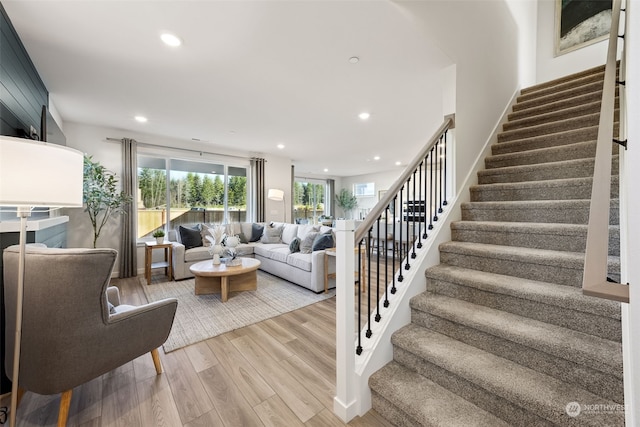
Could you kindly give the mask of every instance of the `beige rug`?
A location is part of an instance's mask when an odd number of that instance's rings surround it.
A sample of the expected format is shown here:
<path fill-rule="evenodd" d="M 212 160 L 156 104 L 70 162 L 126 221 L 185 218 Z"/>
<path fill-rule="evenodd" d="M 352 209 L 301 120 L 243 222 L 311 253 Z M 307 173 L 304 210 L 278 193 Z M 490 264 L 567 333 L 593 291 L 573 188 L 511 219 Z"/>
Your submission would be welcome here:
<path fill-rule="evenodd" d="M 152 282 L 151 286 L 142 285 L 149 302 L 172 297 L 178 299 L 178 306 L 173 326 L 169 336 L 163 347 L 166 353 L 194 343 L 306 306 L 334 296 L 336 290 L 332 290 L 327 294 L 319 294 L 258 270 L 258 289 L 254 291 L 231 292 L 227 302 L 222 303 L 219 294 L 195 296 L 194 291 L 194 279 L 166 282 Z"/>

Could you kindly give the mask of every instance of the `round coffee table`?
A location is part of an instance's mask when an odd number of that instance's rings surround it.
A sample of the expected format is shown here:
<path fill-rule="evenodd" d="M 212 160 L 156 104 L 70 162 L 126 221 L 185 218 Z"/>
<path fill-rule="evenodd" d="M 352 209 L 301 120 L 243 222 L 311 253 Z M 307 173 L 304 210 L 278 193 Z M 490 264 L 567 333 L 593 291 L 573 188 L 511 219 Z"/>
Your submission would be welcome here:
<path fill-rule="evenodd" d="M 190 270 L 195 276 L 195 295 L 221 293 L 221 302 L 226 302 L 228 298 L 228 293 L 232 291 L 257 290 L 257 270 L 260 265 L 260 261 L 253 258 L 244 258 L 240 258 L 243 264 L 236 266 L 228 266 L 225 264 L 214 265 L 212 260 L 201 261 L 191 266 Z"/>

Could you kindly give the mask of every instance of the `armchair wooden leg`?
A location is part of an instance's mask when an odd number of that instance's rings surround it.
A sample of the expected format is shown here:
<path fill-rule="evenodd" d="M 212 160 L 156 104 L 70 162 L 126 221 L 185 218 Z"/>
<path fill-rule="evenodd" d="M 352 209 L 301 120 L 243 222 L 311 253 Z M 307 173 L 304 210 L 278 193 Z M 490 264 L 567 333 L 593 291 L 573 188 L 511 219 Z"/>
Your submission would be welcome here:
<path fill-rule="evenodd" d="M 72 390 L 67 390 L 61 394 L 61 398 L 59 412 L 57 427 L 65 427 L 67 422 L 72 395 Z"/>
<path fill-rule="evenodd" d="M 163 373 L 163 370 L 161 362 L 158 351 L 157 347 L 156 349 L 151 350 L 151 354 L 156 371 L 157 375 Z"/>

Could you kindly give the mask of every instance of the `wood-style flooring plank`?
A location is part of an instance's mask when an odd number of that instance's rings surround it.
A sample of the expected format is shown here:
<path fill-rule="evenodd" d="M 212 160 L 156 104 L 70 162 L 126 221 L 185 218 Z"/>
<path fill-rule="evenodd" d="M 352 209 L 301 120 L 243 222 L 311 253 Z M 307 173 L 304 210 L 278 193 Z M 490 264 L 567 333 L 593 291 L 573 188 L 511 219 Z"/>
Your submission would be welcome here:
<path fill-rule="evenodd" d="M 304 379 L 297 379 L 280 364 L 263 351 L 251 338 L 247 336 L 233 339 L 232 343 L 271 385 L 276 392 L 303 423 L 323 409 L 323 405 L 303 386 L 299 380 L 304 381 Z"/>
<path fill-rule="evenodd" d="M 231 378 L 219 364 L 207 369 L 199 373 L 202 382 L 214 406 L 224 425 L 229 427 L 238 426 L 260 426 L 261 422 L 251 406 L 243 396 L 233 382 Z"/>
<path fill-rule="evenodd" d="M 223 426 L 223 423 L 215 409 L 212 410 L 188 423 L 184 424 L 184 427 L 214 427 Z"/>
<path fill-rule="evenodd" d="M 300 357 L 296 355 L 282 362 L 286 369 L 293 375 L 298 378 L 303 378 L 305 387 L 327 408 L 333 409 L 333 396 L 335 396 L 335 376 L 333 381 L 328 380 L 325 376 L 314 367 L 303 361 Z"/>
<path fill-rule="evenodd" d="M 272 336 L 259 324 L 255 324 L 248 327 L 248 331 L 247 335 L 253 338 L 255 342 L 274 358 L 275 360 L 280 361 L 284 360 L 292 356 L 293 354 L 286 346 L 279 342 L 276 338 Z"/>
<path fill-rule="evenodd" d="M 260 418 L 265 427 L 280 427 L 285 426 L 290 427 L 294 427 L 298 426 L 303 427 L 304 425 L 282 400 L 277 394 L 253 408 Z"/>
<path fill-rule="evenodd" d="M 309 420 L 305 424 L 305 426 L 310 427 L 341 427 L 345 426 L 344 422 L 337 417 L 331 410 L 325 408 L 325 409 Z"/>
<path fill-rule="evenodd" d="M 113 375 L 106 374 L 103 378 L 103 392 L 102 427 L 143 427 L 140 416 L 140 406 L 137 398 L 135 378 L 133 369 L 126 369 L 120 373 Z"/>
<path fill-rule="evenodd" d="M 205 341 L 202 341 L 188 346 L 184 348 L 184 349 L 192 365 L 196 372 L 200 372 L 211 367 L 218 365 L 219 363 L 217 359 Z"/>
<path fill-rule="evenodd" d="M 136 388 L 140 410 L 142 425 L 145 426 L 168 427 L 178 426 L 182 424 L 166 375 L 162 374 L 137 382 Z"/>
<path fill-rule="evenodd" d="M 224 334 L 205 341 L 218 360 L 220 365 L 233 380 L 236 386 L 247 400 L 250 405 L 254 406 L 274 395 L 275 391 L 268 383 L 227 338 L 228 334 Z"/>
<path fill-rule="evenodd" d="M 89 424 L 96 419 L 99 421 L 102 414 L 102 395 L 103 391 L 102 376 L 90 381 L 74 389 L 72 395 L 72 399 L 69 414 L 68 427 Z"/>
<path fill-rule="evenodd" d="M 280 343 L 284 344 L 296 338 L 296 336 L 292 334 L 285 328 L 280 325 L 276 320 L 281 316 L 277 316 L 277 317 L 265 320 L 259 324 L 273 337 L 277 339 Z"/>

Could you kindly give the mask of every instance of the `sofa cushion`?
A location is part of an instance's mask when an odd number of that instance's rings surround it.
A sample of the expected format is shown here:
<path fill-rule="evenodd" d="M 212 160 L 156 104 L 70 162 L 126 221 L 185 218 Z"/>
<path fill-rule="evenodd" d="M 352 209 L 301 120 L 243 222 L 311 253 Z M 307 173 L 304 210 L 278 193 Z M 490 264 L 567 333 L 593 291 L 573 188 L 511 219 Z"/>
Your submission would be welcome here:
<path fill-rule="evenodd" d="M 290 244 L 293 239 L 297 237 L 298 225 L 294 224 L 285 224 L 282 231 L 282 235 L 281 237 L 282 243 L 289 244 Z"/>
<path fill-rule="evenodd" d="M 302 241 L 306 236 L 309 232 L 315 232 L 319 231 L 319 227 L 317 226 L 311 225 L 305 224 L 307 225 L 298 225 L 298 230 L 297 234 L 298 238 Z"/>
<path fill-rule="evenodd" d="M 322 234 L 326 234 L 332 231 L 333 230 L 332 227 L 322 225 L 322 226 L 319 227 L 319 232 Z"/>
<path fill-rule="evenodd" d="M 277 261 L 284 263 L 286 263 L 287 259 L 290 254 L 288 246 L 283 248 L 279 248 L 273 249 L 270 251 L 271 259 Z"/>
<path fill-rule="evenodd" d="M 200 225 L 201 229 L 201 233 L 202 243 L 204 247 L 208 247 L 211 246 L 211 242 L 207 237 L 212 237 L 209 230 L 214 228 L 213 227 L 215 226 L 211 226 L 204 223 Z"/>
<path fill-rule="evenodd" d="M 304 254 L 299 252 L 291 254 L 287 257 L 287 264 L 306 271 L 312 271 L 312 253 Z"/>
<path fill-rule="evenodd" d="M 289 245 L 289 250 L 291 253 L 295 253 L 300 251 L 300 242 L 301 242 L 300 238 L 297 237 L 293 239 Z"/>
<path fill-rule="evenodd" d="M 212 257 L 208 251 L 209 248 L 202 246 L 196 247 L 185 251 L 185 262 L 198 261 L 205 260 Z"/>
<path fill-rule="evenodd" d="M 312 252 L 313 243 L 315 239 L 319 233 L 317 232 L 309 232 L 301 242 L 300 247 L 300 253 L 304 254 L 308 254 Z"/>
<path fill-rule="evenodd" d="M 272 258 L 272 251 L 281 248 L 286 248 L 288 252 L 288 245 L 280 244 L 256 244 L 254 247 L 254 254 L 259 255 L 266 258 Z"/>
<path fill-rule="evenodd" d="M 196 228 L 190 228 L 182 226 L 178 226 L 178 233 L 180 236 L 180 242 L 184 245 L 186 250 L 197 247 L 202 247 L 203 245 L 200 229 L 199 225 L 196 225 Z"/>
<path fill-rule="evenodd" d="M 238 256 L 242 256 L 253 255 L 254 253 L 254 246 L 256 245 L 250 244 L 242 243 L 235 247 Z"/>
<path fill-rule="evenodd" d="M 255 242 L 259 241 L 263 233 L 264 227 L 264 225 L 255 223 L 252 224 L 252 229 L 251 236 L 249 239 L 250 242 Z"/>
<path fill-rule="evenodd" d="M 260 239 L 261 243 L 266 244 L 271 244 L 282 243 L 281 237 L 283 229 L 282 227 L 265 227 L 263 233 L 262 237 Z"/>
<path fill-rule="evenodd" d="M 327 233 L 325 234 L 318 234 L 314 240 L 312 247 L 312 251 L 324 250 L 325 249 L 332 248 L 335 246 L 333 237 L 331 233 Z"/>

